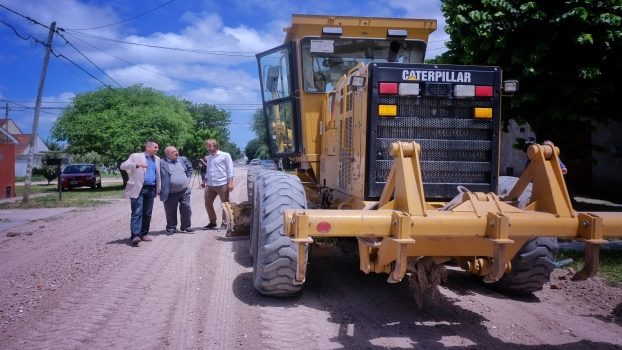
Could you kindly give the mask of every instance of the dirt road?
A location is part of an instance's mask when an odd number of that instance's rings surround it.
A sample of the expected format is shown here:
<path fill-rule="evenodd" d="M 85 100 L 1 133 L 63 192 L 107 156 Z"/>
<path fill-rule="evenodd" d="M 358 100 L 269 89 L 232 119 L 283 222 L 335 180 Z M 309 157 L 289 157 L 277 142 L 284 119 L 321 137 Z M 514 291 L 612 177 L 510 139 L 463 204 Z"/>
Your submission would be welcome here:
<path fill-rule="evenodd" d="M 406 282 L 388 285 L 384 275 L 365 275 L 358 271 L 358 260 L 346 255 L 311 259 L 304 291 L 298 297 L 283 299 L 266 298 L 257 294 L 251 286 L 251 266 L 248 254 L 248 239 L 224 239 L 222 231 L 201 231 L 164 235 L 164 217 L 161 202 L 156 202 L 152 227 L 154 240 L 133 248 L 128 244 L 129 200 L 120 200 L 95 209 L 80 209 L 51 218 L 14 227 L 0 232 L 0 349 L 381 349 L 388 348 L 567 349 L 622 348 L 622 289 L 609 286 L 597 279 L 586 282 L 570 283 L 566 271 L 555 270 L 553 282 L 532 297 L 523 299 L 510 298 L 488 290 L 460 271 L 449 271 L 449 282 L 441 288 L 441 299 L 418 309 Z M 207 223 L 200 188 L 193 191 L 193 227 L 200 228 Z M 239 168 L 232 200 L 245 200 L 245 168 Z"/>

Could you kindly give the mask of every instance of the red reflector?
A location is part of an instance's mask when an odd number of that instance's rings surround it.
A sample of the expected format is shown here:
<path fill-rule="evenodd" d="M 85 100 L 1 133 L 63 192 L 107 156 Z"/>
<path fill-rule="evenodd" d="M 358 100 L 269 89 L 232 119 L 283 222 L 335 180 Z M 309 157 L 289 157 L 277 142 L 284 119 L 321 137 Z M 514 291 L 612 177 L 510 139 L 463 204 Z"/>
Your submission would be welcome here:
<path fill-rule="evenodd" d="M 492 86 L 476 86 L 475 91 L 475 96 L 478 97 L 492 97 L 493 95 L 493 90 Z"/>
<path fill-rule="evenodd" d="M 398 93 L 398 83 L 386 83 L 381 82 L 380 84 L 379 82 L 379 93 L 387 95 L 388 94 L 392 94 L 394 95 Z"/>
<path fill-rule="evenodd" d="M 316 228 L 319 234 L 320 233 L 328 233 L 332 228 L 331 224 L 327 222 L 321 221 L 323 222 L 318 223 Z"/>

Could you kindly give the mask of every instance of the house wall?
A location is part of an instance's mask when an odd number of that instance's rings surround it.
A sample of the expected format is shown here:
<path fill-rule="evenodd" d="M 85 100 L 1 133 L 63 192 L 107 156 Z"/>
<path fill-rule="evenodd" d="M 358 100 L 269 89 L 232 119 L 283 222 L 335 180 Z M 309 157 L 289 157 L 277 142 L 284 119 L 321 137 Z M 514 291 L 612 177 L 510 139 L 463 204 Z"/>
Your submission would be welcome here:
<path fill-rule="evenodd" d="M 530 137 L 535 137 L 535 133 L 531 129 L 529 124 L 518 125 L 514 120 L 509 120 L 507 132 L 501 132 L 500 149 L 500 163 L 499 174 L 503 176 L 520 176 L 526 164 L 527 158 L 526 154 L 520 149 L 515 148 L 513 145 L 518 143 L 517 139 L 526 139 Z"/>
<path fill-rule="evenodd" d="M 30 148 L 28 145 L 21 154 L 16 156 L 15 161 L 15 176 L 20 177 L 26 176 L 28 155 Z M 47 152 L 49 150 L 41 138 L 38 135 L 35 142 L 35 151 L 33 161 L 33 168 L 41 167 L 42 165 L 43 152 Z"/>
<path fill-rule="evenodd" d="M 21 156 L 16 157 L 14 171 L 15 169 L 15 176 L 20 177 L 26 176 L 27 168 L 27 155 Z M 33 160 L 33 168 L 40 168 L 42 165 L 43 154 L 35 154 Z"/>
<path fill-rule="evenodd" d="M 5 198 L 16 197 L 15 186 L 15 173 L 13 165 L 15 161 L 15 144 L 0 144 L 0 199 Z"/>
<path fill-rule="evenodd" d="M 592 189 L 606 198 L 616 201 L 618 204 L 622 204 L 622 165 L 622 122 L 613 122 L 609 124 L 592 123 L 592 179 Z"/>

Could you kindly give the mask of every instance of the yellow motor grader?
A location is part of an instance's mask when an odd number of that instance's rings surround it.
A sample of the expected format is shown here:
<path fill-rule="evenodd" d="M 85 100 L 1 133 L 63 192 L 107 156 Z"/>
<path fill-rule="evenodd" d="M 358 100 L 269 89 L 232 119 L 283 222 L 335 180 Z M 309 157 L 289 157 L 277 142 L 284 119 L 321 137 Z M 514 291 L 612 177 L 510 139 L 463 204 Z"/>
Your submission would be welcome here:
<path fill-rule="evenodd" d="M 420 268 L 424 260 L 438 265 L 451 262 L 501 288 L 520 293 L 530 293 L 541 289 L 553 270 L 558 237 L 578 239 L 585 241 L 585 267 L 573 277 L 582 280 L 597 273 L 599 247 L 607 237 L 622 236 L 622 215 L 613 213 L 578 212 L 573 209 L 559 164 L 559 149 L 551 145 L 531 145 L 527 153 L 529 162 L 521 177 L 509 188 L 500 188 L 498 173 L 502 95 L 512 94 L 518 87 L 517 81 L 503 81 L 500 67 L 423 64 L 429 34 L 436 29 L 436 20 L 294 15 L 283 45 L 257 55 L 269 148 L 273 156 L 296 165 L 296 175 L 252 167 L 249 171 L 249 200 L 252 207 L 250 251 L 254 261 L 254 287 L 264 295 L 287 296 L 302 290 L 310 248 L 314 243 L 349 244 L 358 254 L 362 272 L 388 274 L 388 282 L 400 282 L 408 272 Z"/>

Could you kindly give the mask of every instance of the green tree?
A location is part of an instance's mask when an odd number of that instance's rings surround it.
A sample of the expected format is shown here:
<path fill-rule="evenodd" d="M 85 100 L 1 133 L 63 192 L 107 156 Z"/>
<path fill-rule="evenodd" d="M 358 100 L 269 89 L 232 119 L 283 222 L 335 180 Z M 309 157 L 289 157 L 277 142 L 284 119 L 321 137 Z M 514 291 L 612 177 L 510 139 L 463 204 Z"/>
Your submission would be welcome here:
<path fill-rule="evenodd" d="M 97 152 L 91 151 L 84 154 L 74 155 L 72 155 L 72 162 L 75 163 L 86 163 L 90 164 L 103 165 L 103 157 L 99 154 Z"/>
<path fill-rule="evenodd" d="M 618 111 L 616 82 L 622 78 L 622 71 L 619 63 L 622 59 L 622 0 L 603 1 L 585 0 L 556 1 L 484 0 L 475 2 L 456 0 L 443 0 L 442 9 L 447 20 L 446 32 L 450 35 L 449 51 L 437 59 L 443 63 L 498 65 L 504 70 L 504 78 L 519 79 L 521 87 L 520 92 L 512 98 L 510 107 L 504 111 L 506 116 L 522 121 L 528 121 L 541 139 L 550 138 L 563 142 L 572 133 L 585 126 L 584 121 L 588 119 L 606 122 L 612 119 L 622 119 L 622 115 Z"/>
<path fill-rule="evenodd" d="M 251 123 L 251 130 L 256 134 L 258 139 L 262 141 L 265 145 L 267 138 L 267 132 L 264 114 L 262 109 L 257 109 L 253 115 Z"/>
<path fill-rule="evenodd" d="M 248 142 L 244 150 L 244 152 L 249 161 L 255 158 L 266 159 L 270 157 L 269 149 L 267 143 L 267 132 L 264 115 L 262 109 L 258 109 L 253 115 L 250 127 L 257 137 Z"/>
<path fill-rule="evenodd" d="M 59 174 L 59 170 L 57 165 L 47 165 L 46 163 L 48 159 L 59 159 L 63 157 L 63 147 L 61 143 L 51 138 L 47 138 L 44 142 L 49 151 L 44 154 L 42 158 L 42 164 L 32 170 L 34 175 L 41 175 L 47 180 L 49 185 L 51 181 L 57 178 Z"/>
<path fill-rule="evenodd" d="M 591 133 L 592 122 L 604 122 L 622 119 L 617 106 L 617 83 L 622 77 L 622 70 L 619 63 L 622 58 L 622 0 L 562 0 L 541 1 L 509 0 L 486 0 L 476 1 L 442 0 L 442 9 L 447 20 L 446 30 L 452 40 L 448 44 L 449 51 L 437 59 L 443 63 L 494 65 L 502 67 L 504 79 L 517 79 L 520 83 L 520 91 L 511 98 L 505 98 L 503 111 L 504 121 L 514 118 L 518 122 L 528 122 L 536 133 L 539 142 L 549 139 L 562 149 L 561 156 L 570 170 L 566 180 L 571 191 L 588 190 L 591 184 L 592 152 L 603 148 L 592 145 Z M 518 139 L 513 142 L 520 144 L 524 140 Z"/>
<path fill-rule="evenodd" d="M 193 125 L 190 136 L 184 145 L 179 145 L 181 153 L 190 159 L 196 159 L 205 156 L 206 152 L 204 145 L 205 140 L 210 139 L 216 139 L 223 145 L 227 143 L 229 139 L 229 133 L 230 113 L 212 105 L 206 104 L 192 104 L 186 100 L 186 107 L 192 117 Z"/>
<path fill-rule="evenodd" d="M 41 165 L 33 169 L 33 175 L 39 175 L 44 177 L 48 182 L 47 184 L 50 185 L 51 181 L 58 178 L 59 174 L 59 165 L 47 165 L 47 160 L 52 159 L 60 159 L 63 155 L 61 151 L 56 150 L 54 151 L 46 152 L 42 157 L 41 161 L 42 163 Z"/>
<path fill-rule="evenodd" d="M 250 140 L 245 147 L 244 152 L 249 161 L 255 158 L 258 158 L 258 151 L 262 146 L 265 147 L 265 142 L 263 142 L 257 138 L 253 138 L 255 139 Z"/>
<path fill-rule="evenodd" d="M 152 140 L 162 145 L 185 145 L 191 135 L 193 120 L 185 102 L 174 97 L 168 96 L 156 90 L 138 85 L 120 89 L 102 89 L 76 96 L 71 106 L 64 110 L 52 127 L 52 135 L 55 139 L 68 142 L 67 151 L 72 154 L 77 155 L 95 152 L 101 156 L 103 165 L 113 165 L 118 167 L 132 152 L 140 151 L 145 141 Z"/>

